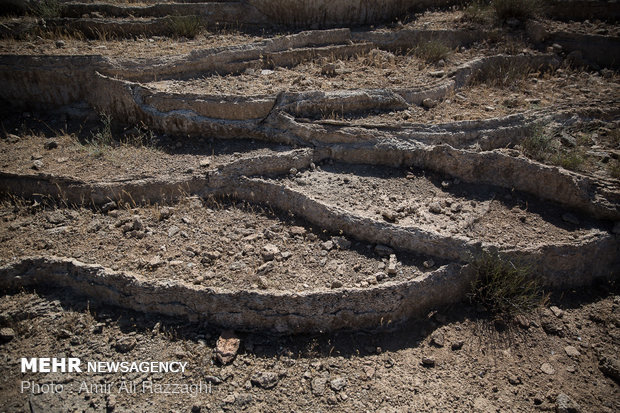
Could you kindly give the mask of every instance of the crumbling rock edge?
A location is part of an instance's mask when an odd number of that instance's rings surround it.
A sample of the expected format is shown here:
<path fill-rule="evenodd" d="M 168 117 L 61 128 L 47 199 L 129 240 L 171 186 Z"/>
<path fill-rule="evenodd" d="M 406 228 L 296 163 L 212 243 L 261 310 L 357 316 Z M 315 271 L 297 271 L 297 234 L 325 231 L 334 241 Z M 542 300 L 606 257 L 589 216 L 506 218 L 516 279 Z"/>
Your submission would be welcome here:
<path fill-rule="evenodd" d="M 170 281 L 152 282 L 135 273 L 114 271 L 99 265 L 87 264 L 67 257 L 24 257 L 0 267 L 0 289 L 9 291 L 19 288 L 63 288 L 94 301 L 142 312 L 185 317 L 194 321 L 203 321 L 242 331 L 268 331 L 287 334 L 362 329 L 375 330 L 390 327 L 411 317 L 421 315 L 437 307 L 462 301 L 466 296 L 473 276 L 466 265 L 450 264 L 402 282 L 389 282 L 368 288 L 346 288 L 303 292 L 281 291 L 230 291 L 218 288 L 199 287 Z M 592 280 L 587 277 L 565 279 L 569 286 L 577 286 Z M 558 280 L 543 279 L 549 284 Z"/>
<path fill-rule="evenodd" d="M 451 264 L 411 280 L 399 283 L 388 283 L 372 288 L 350 288 L 304 292 L 274 291 L 228 291 L 217 288 L 197 287 L 169 281 L 163 282 L 151 282 L 136 274 L 113 271 L 98 265 L 86 264 L 72 259 L 53 257 L 25 257 L 0 268 L 0 288 L 5 289 L 46 287 L 67 288 L 78 294 L 103 303 L 144 312 L 186 317 L 192 320 L 205 320 L 211 323 L 239 330 L 255 330 L 288 333 L 322 332 L 345 329 L 375 329 L 395 323 L 438 306 L 462 300 L 470 280 L 459 265 Z"/>

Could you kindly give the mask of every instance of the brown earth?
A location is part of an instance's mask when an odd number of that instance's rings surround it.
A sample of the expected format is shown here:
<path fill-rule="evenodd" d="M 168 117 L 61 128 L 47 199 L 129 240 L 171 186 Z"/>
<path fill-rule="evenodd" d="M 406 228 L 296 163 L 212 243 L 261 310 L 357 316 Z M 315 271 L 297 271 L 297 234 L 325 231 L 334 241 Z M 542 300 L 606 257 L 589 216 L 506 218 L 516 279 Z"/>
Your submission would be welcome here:
<path fill-rule="evenodd" d="M 0 299 L 0 355 L 3 367 L 0 382 L 0 411 L 251 411 L 366 411 L 370 412 L 431 411 L 568 411 L 611 412 L 620 411 L 620 299 L 616 280 L 591 287 L 554 292 L 544 306 L 515 317 L 491 315 L 482 306 L 466 303 L 435 309 L 425 317 L 394 326 L 386 319 L 376 330 L 293 336 L 237 332 L 241 346 L 232 364 L 221 365 L 216 352 L 219 335 L 231 336 L 219 326 L 110 307 L 68 291 L 41 288 L 25 291 L 3 290 Z M 28 255 L 62 256 L 129 272 L 165 285 L 167 281 L 232 291 L 303 292 L 349 288 L 371 289 L 420 277 L 445 263 L 441 260 L 396 250 L 396 272 L 388 276 L 389 250 L 314 226 L 289 212 L 223 197 L 184 197 L 178 201 L 147 204 L 125 203 L 106 209 L 63 204 L 62 199 L 42 204 L 5 194 L 0 205 L 0 267 Z M 361 217 L 509 247 L 530 248 L 538 244 L 571 243 L 597 231 L 608 232 L 615 223 L 597 221 L 559 206 L 516 191 L 460 181 L 430 171 L 334 163 L 329 160 L 278 176 L 259 176 Z M 0 142 L 0 172 L 35 176 L 42 173 L 95 183 L 157 178 L 173 180 L 199 176 L 237 160 L 281 153 L 291 147 L 243 139 L 225 140 L 162 135 L 141 124 L 115 128 L 111 141 L 93 142 L 106 126 L 67 116 L 29 111 L 8 111 L 2 120 L 3 138 Z M 618 184 L 620 177 L 617 109 L 620 86 L 617 71 L 587 69 L 566 64 L 552 72 L 524 72 L 506 82 L 498 75 L 467 86 L 428 107 L 412 105 L 405 110 L 356 114 L 325 113 L 320 117 L 362 125 L 438 124 L 452 121 L 489 119 L 535 109 L 600 107 L 607 118 L 549 125 L 539 132 L 548 138 L 538 152 L 539 143 L 513 145 L 529 158 Z M 476 58 L 500 54 L 537 54 L 520 25 L 507 27 L 490 20 L 479 24 L 463 18 L 462 10 L 423 13 L 381 30 L 479 28 L 495 32 L 486 41 L 449 51 L 440 63 L 431 63 L 410 53 L 373 52 L 345 59 L 314 59 L 289 67 L 257 67 L 240 74 L 154 82 L 144 85 L 164 92 L 248 95 L 276 94 L 283 91 L 424 87 L 448 80 L 453 69 Z M 119 59 L 182 55 L 197 50 L 251 43 L 273 36 L 234 32 L 202 33 L 193 40 L 158 38 L 84 40 L 50 34 L 21 41 L 0 39 L 0 54 L 33 55 L 101 55 Z M 45 356 L 107 361 L 187 361 L 186 373 L 42 374 L 19 373 L 20 358 Z M 548 31 L 618 36 L 619 26 L 602 22 L 564 22 L 539 18 Z M 207 391 L 197 395 L 142 392 L 149 383 L 203 384 Z M 20 392 L 21 381 L 52 382 L 65 386 L 62 394 Z M 135 395 L 118 391 L 122 381 L 137 384 Z M 325 65 L 333 64 L 334 73 L 324 73 Z M 112 383 L 109 393 L 101 386 Z"/>
<path fill-rule="evenodd" d="M 386 273 L 387 257 L 374 253 L 373 245 L 323 233 L 317 228 L 296 224 L 294 219 L 254 205 L 222 201 L 216 199 L 203 203 L 197 199 L 188 199 L 180 203 L 166 206 L 137 207 L 110 211 L 106 214 L 86 209 L 67 209 L 39 210 L 33 213 L 31 207 L 6 203 L 0 211 L 3 222 L 0 238 L 3 244 L 0 260 L 4 265 L 18 256 L 52 255 L 73 257 L 87 263 L 96 263 L 112 269 L 132 271 L 149 280 L 172 280 L 190 284 L 234 290 L 268 289 L 272 290 L 301 291 L 331 288 L 335 281 L 346 287 L 377 285 L 376 273 L 383 272 L 385 282 L 410 278 L 421 274 L 421 259 L 409 254 L 398 254 L 398 273 L 388 277 Z"/>
<path fill-rule="evenodd" d="M 619 388 L 610 365 L 618 360 L 620 297 L 604 289 L 569 291 L 551 302 L 556 308 L 539 310 L 505 326 L 466 305 L 442 309 L 394 331 L 376 334 L 358 332 L 311 336 L 281 337 L 258 334 L 242 334 L 240 352 L 232 364 L 223 366 L 214 361 L 216 341 L 221 331 L 207 325 L 189 324 L 181 320 L 152 317 L 107 307 L 88 307 L 87 303 L 58 292 L 42 296 L 30 293 L 17 293 L 0 297 L 2 323 L 11 327 L 17 334 L 10 342 L 1 345 L 4 365 L 0 386 L 0 396 L 5 411 L 237 411 L 260 412 L 299 411 L 468 411 L 481 412 L 512 411 L 516 412 L 555 411 L 568 397 L 580 411 L 612 413 L 620 408 Z M 83 361 L 179 361 L 188 363 L 186 373 L 52 373 L 45 375 L 19 373 L 19 357 L 40 357 L 44 355 L 78 357 Z M 21 381 L 63 384 L 63 394 L 19 394 Z M 203 382 L 203 392 L 198 394 L 151 394 L 150 389 L 165 384 L 197 385 Z M 135 382 L 135 395 L 120 390 L 122 383 Z M 100 391 L 87 395 L 86 389 Z M 167 389 L 182 392 L 183 387 Z"/>

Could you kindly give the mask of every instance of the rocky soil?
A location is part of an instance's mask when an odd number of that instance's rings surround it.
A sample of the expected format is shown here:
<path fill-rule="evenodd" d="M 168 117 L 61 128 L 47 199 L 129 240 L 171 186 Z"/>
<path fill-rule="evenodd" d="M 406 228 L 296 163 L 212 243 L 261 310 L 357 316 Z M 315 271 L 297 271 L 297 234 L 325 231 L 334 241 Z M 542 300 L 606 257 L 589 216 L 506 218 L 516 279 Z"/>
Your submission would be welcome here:
<path fill-rule="evenodd" d="M 73 33 L 45 28 L 44 20 L 31 16 L 0 18 L 0 101 L 4 113 L 0 122 L 0 411 L 15 412 L 207 412 L 302 412 L 503 411 L 620 412 L 620 292 L 618 288 L 620 220 L 620 80 L 617 62 L 610 58 L 618 47 L 619 25 L 599 20 L 566 21 L 543 15 L 529 21 L 493 18 L 488 11 L 456 7 L 411 15 L 387 25 L 303 32 L 271 27 L 205 29 L 192 39 L 138 33 L 150 16 L 112 18 L 95 11 L 76 20 L 126 32 Z M 543 286 L 543 303 L 532 310 L 499 315 L 469 298 L 472 252 L 495 249 L 515 271 L 526 269 L 516 258 L 530 259 Z M 184 372 L 93 372 L 21 373 L 22 357 L 76 357 L 85 362 L 186 362 Z M 74 67 L 76 62 L 92 62 L 98 68 Z M 480 164 L 491 158 L 507 167 Z M 35 24 L 38 29 L 25 33 L 17 29 Z"/>
<path fill-rule="evenodd" d="M 313 336 L 282 337 L 259 334 L 230 334 L 207 325 L 189 324 L 182 320 L 151 317 L 107 307 L 89 307 L 86 301 L 52 291 L 43 294 L 13 293 L 0 299 L 3 375 L 0 381 L 0 398 L 6 411 L 237 411 L 257 412 L 262 411 L 456 411 L 495 412 L 569 411 L 614 412 L 620 408 L 620 362 L 618 358 L 620 297 L 606 286 L 590 290 L 568 291 L 551 301 L 550 306 L 506 323 L 496 322 L 473 307 L 460 306 L 433 311 L 425 318 L 384 333 L 355 332 Z M 19 373 L 19 358 L 36 356 L 79 357 L 84 361 L 179 361 L 188 363 L 185 373 L 86 373 L 37 375 Z M 64 385 L 63 394 L 19 394 L 21 380 Z M 191 390 L 171 387 L 167 389 L 180 394 L 152 394 L 150 388 L 179 384 L 203 384 L 202 393 L 186 394 Z M 135 393 L 119 389 L 128 382 L 135 383 Z M 86 389 L 100 391 L 87 394 Z"/>

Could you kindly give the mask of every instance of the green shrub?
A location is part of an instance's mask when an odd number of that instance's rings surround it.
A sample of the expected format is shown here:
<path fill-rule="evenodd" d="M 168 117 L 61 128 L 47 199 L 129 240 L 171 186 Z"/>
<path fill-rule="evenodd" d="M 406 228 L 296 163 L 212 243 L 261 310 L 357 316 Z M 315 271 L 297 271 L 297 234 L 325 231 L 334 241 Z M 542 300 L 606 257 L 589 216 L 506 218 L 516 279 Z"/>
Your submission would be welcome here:
<path fill-rule="evenodd" d="M 35 15 L 44 18 L 51 18 L 60 17 L 62 11 L 63 5 L 57 0 L 36 0 L 31 3 L 31 12 Z"/>
<path fill-rule="evenodd" d="M 542 128 L 536 128 L 531 135 L 527 136 L 521 143 L 521 148 L 522 146 L 524 153 L 529 157 L 541 161 L 546 158 L 551 147 L 552 140 L 550 136 L 545 134 Z"/>
<path fill-rule="evenodd" d="M 428 41 L 420 43 L 414 48 L 411 51 L 414 55 L 424 60 L 429 63 L 434 63 L 440 60 L 445 59 L 450 55 L 451 49 L 445 44 L 439 41 Z"/>
<path fill-rule="evenodd" d="M 575 171 L 579 169 L 582 164 L 584 163 L 584 159 L 581 154 L 574 150 L 570 151 L 562 152 L 557 154 L 552 157 L 552 162 L 556 165 L 560 166 L 566 169 Z"/>
<path fill-rule="evenodd" d="M 469 81 L 470 84 L 485 84 L 492 87 L 501 88 L 518 88 L 533 70 L 527 62 L 505 61 L 499 61 L 493 64 L 486 65 L 475 73 Z"/>
<path fill-rule="evenodd" d="M 514 315 L 529 311 L 545 303 L 547 298 L 538 281 L 533 278 L 528 267 L 516 264 L 509 260 L 501 258 L 498 253 L 485 252 L 471 262 L 475 277 L 472 283 L 469 298 L 472 303 L 481 304 L 491 313 L 499 315 Z"/>
<path fill-rule="evenodd" d="M 202 19 L 198 16 L 171 16 L 168 21 L 170 30 L 173 35 L 179 37 L 193 38 L 201 32 L 203 28 L 203 24 Z"/>

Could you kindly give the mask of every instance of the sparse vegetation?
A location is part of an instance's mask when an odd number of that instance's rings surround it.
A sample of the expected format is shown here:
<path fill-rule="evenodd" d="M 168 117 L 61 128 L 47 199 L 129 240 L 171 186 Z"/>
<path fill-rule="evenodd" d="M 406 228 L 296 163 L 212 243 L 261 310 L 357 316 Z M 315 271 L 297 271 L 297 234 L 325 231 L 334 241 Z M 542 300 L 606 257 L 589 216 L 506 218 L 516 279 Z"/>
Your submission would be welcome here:
<path fill-rule="evenodd" d="M 91 138 L 87 141 L 89 145 L 100 147 L 106 147 L 111 146 L 113 142 L 112 127 L 111 128 L 112 120 L 111 115 L 103 113 L 101 116 L 102 126 L 99 130 L 92 134 Z"/>
<path fill-rule="evenodd" d="M 525 154 L 530 157 L 537 160 L 541 161 L 545 159 L 550 149 L 552 140 L 550 136 L 545 134 L 543 129 L 540 126 L 534 129 L 532 134 L 528 136 L 522 141 L 521 145 Z"/>
<path fill-rule="evenodd" d="M 541 0 L 492 0 L 491 5 L 497 16 L 500 20 L 506 20 L 512 18 L 524 20 L 537 16 L 542 10 Z"/>
<path fill-rule="evenodd" d="M 197 36 L 202 30 L 204 26 L 202 20 L 199 16 L 171 16 L 168 21 L 169 27 L 171 32 L 173 36 L 180 37 L 193 38 Z"/>
<path fill-rule="evenodd" d="M 338 23 L 348 24 L 354 22 L 360 24 L 374 24 L 380 21 L 388 21 L 404 15 L 411 7 L 411 2 L 407 0 L 360 0 L 356 2 L 342 2 L 327 0 L 249 0 L 251 4 L 275 22 L 292 27 L 307 27 L 312 25 L 322 27 L 328 26 Z"/>
<path fill-rule="evenodd" d="M 51 18 L 60 17 L 63 7 L 61 3 L 57 0 L 36 0 L 31 3 L 31 13 L 37 16 L 44 18 Z"/>
<path fill-rule="evenodd" d="M 563 167 L 563 168 L 576 171 L 581 167 L 585 160 L 577 150 L 570 150 L 568 151 L 561 151 L 557 154 L 552 157 L 551 160 L 553 164 Z"/>
<path fill-rule="evenodd" d="M 496 64 L 486 66 L 482 69 L 477 71 L 470 81 L 470 84 L 485 84 L 489 86 L 503 89 L 508 88 L 517 88 L 521 86 L 523 81 L 525 81 L 532 72 L 532 68 L 527 63 L 519 64 L 513 61 L 500 61 Z"/>
<path fill-rule="evenodd" d="M 435 63 L 439 61 L 448 57 L 451 52 L 451 50 L 446 44 L 439 41 L 430 40 L 432 41 L 422 42 L 412 49 L 411 48 L 411 53 L 416 56 L 424 60 L 429 63 Z"/>
<path fill-rule="evenodd" d="M 525 155 L 540 162 L 545 162 L 571 170 L 579 170 L 585 162 L 582 151 L 579 147 L 574 147 L 566 148 L 556 139 L 551 135 L 545 132 L 543 128 L 539 126 L 534 128 L 532 133 L 521 142 L 521 148 Z"/>
<path fill-rule="evenodd" d="M 543 10 L 542 2 L 537 0 L 477 0 L 470 3 L 463 11 L 463 19 L 478 24 L 490 24 L 495 19 L 502 21 L 513 18 L 523 21 L 540 15 Z"/>
<path fill-rule="evenodd" d="M 528 267 L 503 258 L 497 253 L 485 252 L 471 262 L 475 276 L 469 296 L 471 302 L 482 305 L 490 312 L 499 316 L 514 315 L 529 311 L 545 303 L 547 298 L 538 282 L 532 275 Z"/>
<path fill-rule="evenodd" d="M 478 0 L 471 3 L 463 10 L 463 18 L 464 20 L 479 24 L 487 24 L 492 22 L 494 17 L 494 12 L 489 2 L 487 1 Z"/>

